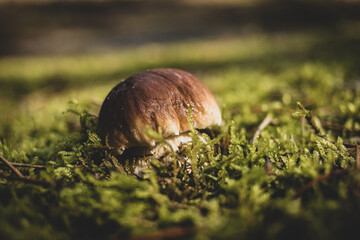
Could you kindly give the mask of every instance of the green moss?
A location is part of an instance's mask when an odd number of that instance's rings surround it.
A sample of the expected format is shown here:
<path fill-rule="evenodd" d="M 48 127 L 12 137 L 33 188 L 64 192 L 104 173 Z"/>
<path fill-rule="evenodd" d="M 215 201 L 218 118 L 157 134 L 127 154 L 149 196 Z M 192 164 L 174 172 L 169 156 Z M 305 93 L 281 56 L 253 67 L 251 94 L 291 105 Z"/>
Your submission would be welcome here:
<path fill-rule="evenodd" d="M 273 38 L 264 36 L 252 38 L 192 42 L 148 46 L 105 55 L 22 58 L 0 60 L 0 99 L 6 99 L 0 109 L 0 155 L 12 162 L 44 165 L 45 169 L 17 167 L 26 177 L 38 182 L 20 181 L 5 165 L 0 165 L 0 238 L 9 239 L 116 239 L 128 237 L 160 236 L 170 229 L 181 237 L 192 239 L 336 239 L 355 232 L 360 213 L 359 183 L 360 175 L 355 169 L 356 149 L 353 144 L 358 143 L 360 98 L 358 82 L 359 74 L 355 67 L 360 57 L 346 46 L 346 42 L 317 35 L 298 34 Z M 166 165 L 159 159 L 152 159 L 153 168 L 148 170 L 144 180 L 127 173 L 129 165 L 118 161 L 101 142 L 96 133 L 98 111 L 107 92 L 120 80 L 133 73 L 153 67 L 176 67 L 191 71 L 205 83 L 215 95 L 223 112 L 224 125 L 202 134 L 208 143 L 201 142 L 193 129 L 193 142 L 182 149 L 179 155 L 172 153 L 167 156 L 173 164 Z M 251 144 L 255 131 L 267 114 L 271 114 L 273 120 Z M 329 42 L 343 48 L 347 54 L 337 54 Z M 357 37 L 353 34 L 343 38 L 357 41 Z M 162 140 L 154 131 L 152 137 Z"/>

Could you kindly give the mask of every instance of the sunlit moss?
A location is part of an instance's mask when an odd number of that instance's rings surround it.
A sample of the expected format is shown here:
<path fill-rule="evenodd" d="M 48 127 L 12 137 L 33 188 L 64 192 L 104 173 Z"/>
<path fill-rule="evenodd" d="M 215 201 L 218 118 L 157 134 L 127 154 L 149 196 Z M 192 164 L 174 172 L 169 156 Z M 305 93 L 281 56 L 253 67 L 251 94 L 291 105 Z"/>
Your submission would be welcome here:
<path fill-rule="evenodd" d="M 169 229 L 190 239 L 287 239 L 291 236 L 306 239 L 337 239 L 340 233 L 355 231 L 360 214 L 359 187 L 359 173 L 355 170 L 356 148 L 348 143 L 358 143 L 360 98 L 357 72 L 350 66 L 358 60 L 356 53 L 340 59 L 324 59 L 322 54 L 316 53 L 317 44 L 323 39 L 304 35 L 270 37 L 262 36 L 235 39 L 202 41 L 198 40 L 171 44 L 153 44 L 112 53 L 93 55 L 2 59 L 0 63 L 1 99 L 6 99 L 0 109 L 0 155 L 12 162 L 44 165 L 45 169 L 17 167 L 27 178 L 39 180 L 38 184 L 18 181 L 13 173 L 1 164 L 0 173 L 0 238 L 9 239 L 38 238 L 65 239 L 116 239 L 162 234 Z M 96 134 L 98 112 L 105 96 L 114 85 L 129 75 L 153 67 L 176 67 L 190 71 L 203 80 L 216 97 L 223 113 L 224 125 L 202 134 L 208 143 L 201 142 L 193 129 L 193 142 L 182 148 L 181 152 L 168 154 L 167 164 L 151 156 L 152 167 L 142 180 L 130 174 L 132 161 L 121 162 L 104 146 Z M 251 144 L 254 133 L 268 113 L 273 117 L 271 122 Z M 321 135 L 313 128 L 325 122 L 336 124 L 339 128 L 323 126 Z M 306 108 L 298 110 L 298 101 Z M 308 123 L 306 117 L 311 117 L 314 125 Z M 160 141 L 162 136 L 153 135 Z"/>

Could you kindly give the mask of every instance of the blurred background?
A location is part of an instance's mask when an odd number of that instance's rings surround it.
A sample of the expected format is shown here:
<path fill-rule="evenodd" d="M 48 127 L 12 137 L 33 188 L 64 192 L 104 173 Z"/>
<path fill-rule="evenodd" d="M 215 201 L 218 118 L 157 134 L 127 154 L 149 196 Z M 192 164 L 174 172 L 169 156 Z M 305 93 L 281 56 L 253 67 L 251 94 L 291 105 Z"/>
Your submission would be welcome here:
<path fill-rule="evenodd" d="M 217 98 L 226 118 L 238 119 L 244 127 L 256 126 L 264 113 L 274 106 L 288 106 L 288 112 L 295 110 L 297 100 L 312 108 L 334 109 L 329 105 L 340 106 L 332 97 L 334 92 L 344 89 L 360 89 L 360 1 L 352 0 L 175 0 L 124 0 L 120 1 L 102 0 L 0 0 L 0 137 L 14 144 L 29 136 L 39 137 L 35 133 L 40 131 L 44 134 L 54 130 L 65 135 L 74 128 L 75 121 L 67 125 L 62 117 L 72 99 L 88 104 L 87 108 L 96 116 L 106 95 L 115 84 L 132 74 L 151 68 L 162 67 L 180 68 L 189 71 L 204 81 Z M 339 98 L 354 103 L 357 94 L 344 92 Z M 351 115 L 360 105 L 360 100 L 358 105 L 349 107 Z M 324 112 L 325 117 L 339 116 L 334 113 Z M 349 127 L 355 126 L 353 122 L 348 123 Z"/>
<path fill-rule="evenodd" d="M 320 31 L 338 37 L 346 31 L 352 31 L 360 28 L 360 2 L 355 0 L 155 0 L 149 1 L 141 0 L 0 0 L 0 56 L 29 55 L 41 55 L 87 53 L 100 52 L 142 45 L 146 43 L 163 43 L 197 39 L 228 38 L 260 33 L 265 34 L 293 33 L 301 31 Z M 349 44 L 358 44 L 359 42 L 349 42 Z"/>

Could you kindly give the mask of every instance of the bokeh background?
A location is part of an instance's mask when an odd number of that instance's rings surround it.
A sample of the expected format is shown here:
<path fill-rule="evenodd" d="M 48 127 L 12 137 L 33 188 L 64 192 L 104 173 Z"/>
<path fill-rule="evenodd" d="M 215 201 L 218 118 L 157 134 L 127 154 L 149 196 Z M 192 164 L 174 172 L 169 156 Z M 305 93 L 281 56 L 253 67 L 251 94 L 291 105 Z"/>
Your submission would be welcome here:
<path fill-rule="evenodd" d="M 345 31 L 352 31 L 359 27 L 360 15 L 360 2 L 355 0 L 222 0 L 180 0 L 176 1 L 156 0 L 149 1 L 139 0 L 117 1 L 101 0 L 1 0 L 0 11 L 0 52 L 1 56 L 24 55 L 36 55 L 67 54 L 109 51 L 142 45 L 148 43 L 165 43 L 202 39 L 227 38 L 246 36 L 259 33 L 267 35 L 282 34 L 291 34 L 304 31 L 318 31 L 323 34 L 331 34 L 332 37 L 341 38 Z M 357 42 L 348 41 L 349 48 Z"/>
<path fill-rule="evenodd" d="M 287 104 L 295 104 L 297 99 L 314 108 L 325 104 L 323 99 L 314 97 L 319 94 L 314 86 L 320 86 L 325 82 L 337 84 L 337 80 L 326 81 L 327 77 L 316 75 L 318 71 L 343 80 L 347 88 L 358 88 L 360 54 L 360 1 L 348 0 L 181 0 L 174 1 L 164 0 L 143 1 L 139 0 L 119 1 L 97 0 L 0 0 L 0 108 L 1 136 L 8 141 L 18 134 L 23 135 L 31 131 L 23 129 L 29 119 L 37 123 L 33 126 L 44 126 L 44 119 L 57 122 L 56 117 L 69 107 L 68 101 L 72 99 L 93 103 L 92 113 L 96 115 L 107 92 L 118 82 L 130 75 L 153 67 L 174 67 L 190 71 L 203 80 L 215 94 L 222 107 L 241 108 L 249 104 L 256 105 L 285 99 Z M 253 81 L 262 82 L 263 89 Z M 257 124 L 258 118 L 253 118 L 253 125 Z M 314 93 L 308 93 L 305 89 L 313 89 Z M 290 80 L 289 74 L 298 80 Z M 238 108 L 229 112 L 239 112 Z"/>
<path fill-rule="evenodd" d="M 191 72 L 202 79 L 216 95 L 222 107 L 237 108 L 249 104 L 256 105 L 279 100 L 292 104 L 299 100 L 314 108 L 326 104 L 314 96 L 325 93 L 316 92 L 314 87 L 328 82 L 324 76 L 316 77 L 313 72 L 321 71 L 330 76 L 340 78 L 346 88 L 358 88 L 360 54 L 360 2 L 353 0 L 211 0 L 144 1 L 140 0 L 119 1 L 101 0 L 0 0 L 0 13 L 0 118 L 2 139 L 11 138 L 22 123 L 15 127 L 13 123 L 31 118 L 35 122 L 42 122 L 34 126 L 43 126 L 43 119 L 58 115 L 67 109 L 69 100 L 74 99 L 95 104 L 91 111 L 96 115 L 107 92 L 118 82 L 130 75 L 154 67 L 168 67 L 181 68 Z M 252 86 L 253 80 L 264 83 L 269 81 L 269 87 L 262 83 L 263 89 L 256 85 Z M 287 72 L 299 78 L 293 81 L 287 76 L 278 76 Z M 305 89 L 313 89 L 315 93 L 308 93 Z M 298 94 L 289 89 L 299 89 Z M 231 88 L 235 84 L 239 89 Z M 259 119 L 253 119 L 254 124 Z M 235 89 L 236 93 L 229 94 Z M 270 81 L 267 74 L 271 74 Z"/>

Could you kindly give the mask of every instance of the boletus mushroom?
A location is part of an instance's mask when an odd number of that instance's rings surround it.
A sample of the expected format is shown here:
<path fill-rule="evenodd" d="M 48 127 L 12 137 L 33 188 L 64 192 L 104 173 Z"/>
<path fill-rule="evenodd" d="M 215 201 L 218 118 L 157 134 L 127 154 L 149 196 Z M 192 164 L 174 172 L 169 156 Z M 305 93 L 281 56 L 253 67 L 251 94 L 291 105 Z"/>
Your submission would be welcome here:
<path fill-rule="evenodd" d="M 99 116 L 98 133 L 104 143 L 110 147 L 115 153 L 120 155 L 129 150 L 140 156 L 150 154 L 160 157 L 168 150 L 164 147 L 160 148 L 156 141 L 148 136 L 145 132 L 146 126 L 151 127 L 155 132 L 161 127 L 163 137 L 168 144 L 174 151 L 178 150 L 179 146 L 192 140 L 189 134 L 190 126 L 188 116 L 188 110 L 191 108 L 194 129 L 204 129 L 221 124 L 222 120 L 219 107 L 214 97 L 205 85 L 198 79 L 191 74 L 182 70 L 159 68 L 135 74 L 116 85 L 107 96 L 102 105 Z"/>

